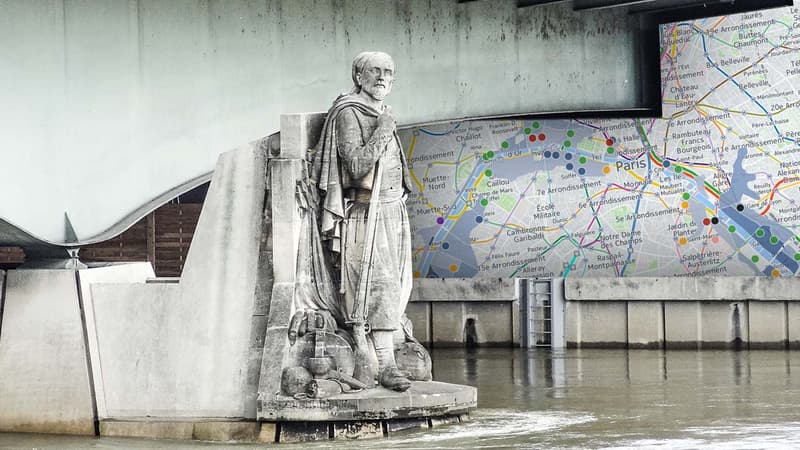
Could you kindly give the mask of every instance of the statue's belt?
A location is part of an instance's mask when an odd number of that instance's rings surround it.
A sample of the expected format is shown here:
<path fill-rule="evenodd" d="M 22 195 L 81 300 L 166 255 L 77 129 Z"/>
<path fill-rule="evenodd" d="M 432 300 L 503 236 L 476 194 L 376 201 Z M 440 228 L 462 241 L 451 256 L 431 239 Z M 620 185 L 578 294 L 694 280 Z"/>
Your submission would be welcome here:
<path fill-rule="evenodd" d="M 354 188 L 349 188 L 347 191 L 347 198 L 356 203 L 364 203 L 369 204 L 372 192 L 370 189 Z M 388 189 L 380 191 L 379 201 L 384 203 L 397 200 L 401 198 L 403 193 L 403 189 Z"/>

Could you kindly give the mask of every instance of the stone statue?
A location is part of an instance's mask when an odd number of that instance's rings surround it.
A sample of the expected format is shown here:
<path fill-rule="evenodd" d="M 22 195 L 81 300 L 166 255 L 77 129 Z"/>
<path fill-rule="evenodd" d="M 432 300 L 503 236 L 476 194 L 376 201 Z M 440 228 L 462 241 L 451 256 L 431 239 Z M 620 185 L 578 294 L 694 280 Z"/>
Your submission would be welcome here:
<path fill-rule="evenodd" d="M 412 288 L 410 232 L 405 200 L 410 184 L 406 161 L 396 131 L 396 124 L 390 107 L 384 104 L 384 99 L 391 91 L 394 79 L 394 63 L 390 55 L 380 52 L 363 52 L 354 59 L 352 67 L 353 89 L 337 98 L 330 109 L 314 157 L 310 178 L 320 191 L 319 227 L 322 239 L 335 257 L 332 265 L 338 269 L 342 311 L 346 328 L 350 330 L 354 343 L 355 377 L 370 387 L 375 379 L 384 387 L 398 391 L 407 390 L 411 383 L 405 373 L 398 369 L 395 359 L 394 331 L 402 328 L 401 320 Z"/>
<path fill-rule="evenodd" d="M 426 426 L 435 418 L 460 416 L 476 407 L 477 395 L 475 388 L 432 381 L 430 354 L 413 336 L 411 323 L 404 313 L 412 289 L 410 228 L 405 203 L 411 180 L 391 109 L 382 102 L 392 89 L 395 74 L 393 58 L 382 52 L 360 53 L 352 62 L 353 89 L 337 97 L 327 114 L 311 113 L 283 115 L 280 146 L 269 162 L 270 190 L 267 220 L 272 223 L 262 241 L 265 258 L 270 258 L 274 271 L 269 296 L 265 339 L 256 405 L 259 420 L 282 423 L 279 433 L 316 429 L 324 438 L 343 429 L 371 427 L 379 433 L 395 423 L 405 426 L 411 421 Z M 295 271 L 287 270 L 286 260 L 294 262 Z"/>

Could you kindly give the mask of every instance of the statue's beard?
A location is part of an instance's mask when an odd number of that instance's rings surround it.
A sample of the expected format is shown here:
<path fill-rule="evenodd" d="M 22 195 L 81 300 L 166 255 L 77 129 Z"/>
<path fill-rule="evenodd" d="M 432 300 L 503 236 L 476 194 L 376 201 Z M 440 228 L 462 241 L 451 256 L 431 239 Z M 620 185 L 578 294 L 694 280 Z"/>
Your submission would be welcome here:
<path fill-rule="evenodd" d="M 370 87 L 365 87 L 364 89 L 370 96 L 376 100 L 381 101 L 389 94 L 389 88 L 380 86 L 372 86 Z"/>

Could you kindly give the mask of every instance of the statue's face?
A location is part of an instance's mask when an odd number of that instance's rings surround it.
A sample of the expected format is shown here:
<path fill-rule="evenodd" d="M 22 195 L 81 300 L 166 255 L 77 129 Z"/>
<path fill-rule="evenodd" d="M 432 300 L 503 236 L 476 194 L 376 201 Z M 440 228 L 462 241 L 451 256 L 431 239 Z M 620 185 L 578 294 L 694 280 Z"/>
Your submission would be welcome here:
<path fill-rule="evenodd" d="M 394 62 L 387 56 L 379 55 L 370 59 L 363 71 L 357 75 L 357 80 L 359 81 L 362 91 L 371 97 L 376 100 L 381 101 L 390 93 L 392 87 L 394 76 Z"/>

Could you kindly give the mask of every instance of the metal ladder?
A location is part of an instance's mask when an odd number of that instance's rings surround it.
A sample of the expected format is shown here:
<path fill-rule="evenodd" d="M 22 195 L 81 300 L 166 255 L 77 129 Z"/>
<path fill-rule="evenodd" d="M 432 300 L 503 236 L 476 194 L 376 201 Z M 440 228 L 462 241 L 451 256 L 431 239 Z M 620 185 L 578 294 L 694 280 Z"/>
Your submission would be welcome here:
<path fill-rule="evenodd" d="M 540 347 L 552 348 L 557 347 L 563 347 L 563 317 L 559 320 L 559 315 L 563 315 L 563 303 L 561 290 L 556 288 L 560 286 L 557 279 L 520 279 L 520 307 L 522 331 L 521 329 L 522 346 L 527 348 Z"/>

